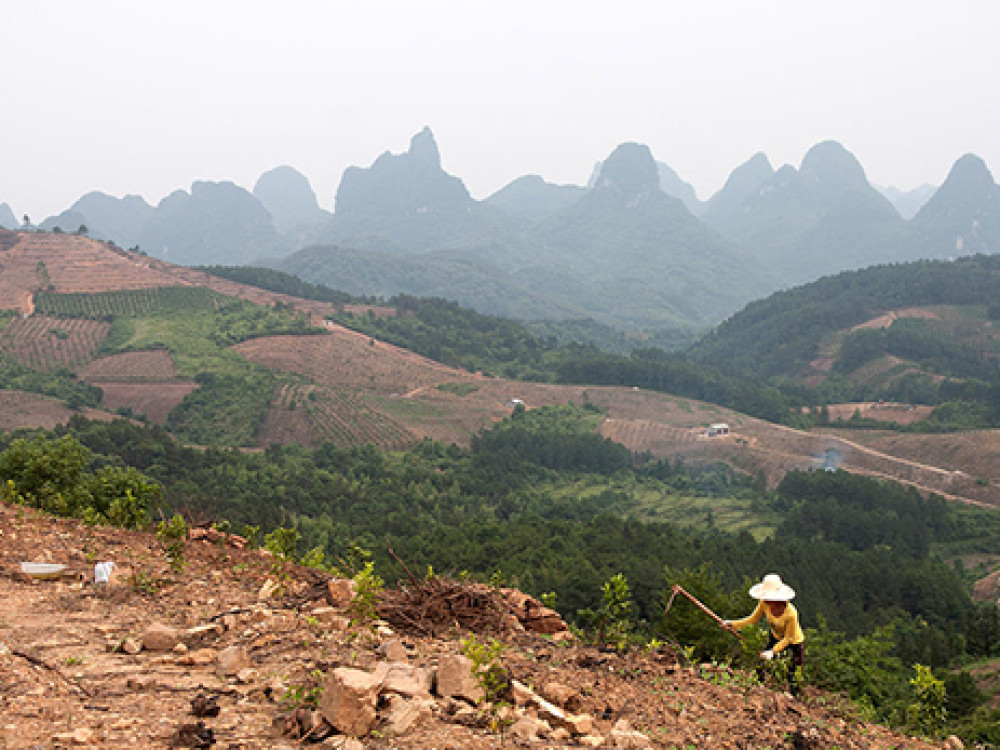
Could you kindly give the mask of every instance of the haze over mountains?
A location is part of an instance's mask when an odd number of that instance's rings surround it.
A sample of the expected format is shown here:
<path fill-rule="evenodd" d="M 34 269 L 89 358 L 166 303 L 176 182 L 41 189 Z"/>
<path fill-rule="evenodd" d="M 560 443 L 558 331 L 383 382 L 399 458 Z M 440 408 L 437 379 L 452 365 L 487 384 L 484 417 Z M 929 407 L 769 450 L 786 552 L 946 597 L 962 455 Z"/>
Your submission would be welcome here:
<path fill-rule="evenodd" d="M 630 331 L 694 331 L 712 326 L 756 298 L 836 272 L 883 263 L 1000 251 L 1000 190 L 983 161 L 970 153 L 960 158 L 939 190 L 923 187 L 910 193 L 873 188 L 855 156 L 832 140 L 810 148 L 797 169 L 787 164 L 776 170 L 761 152 L 734 170 L 724 186 L 706 202 L 699 201 L 692 187 L 641 144 L 624 143 L 598 165 L 588 186 L 553 185 L 532 174 L 517 179 L 483 201 L 473 199 L 460 178 L 444 172 L 435 136 L 426 128 L 414 136 L 406 153 L 383 153 L 368 167 L 350 167 L 342 177 L 333 213 L 321 209 L 307 179 L 291 167 L 279 167 L 262 175 L 251 192 L 230 182 L 195 182 L 189 191 L 177 190 L 154 207 L 135 195 L 118 198 L 95 192 L 84 196 L 63 213 L 38 226 L 73 231 L 85 225 L 90 234 L 177 263 L 192 265 L 266 264 L 356 294 L 441 296 L 488 313 L 523 319 L 589 318 Z M 19 226 L 12 208 L 0 203 L 0 225 Z"/>

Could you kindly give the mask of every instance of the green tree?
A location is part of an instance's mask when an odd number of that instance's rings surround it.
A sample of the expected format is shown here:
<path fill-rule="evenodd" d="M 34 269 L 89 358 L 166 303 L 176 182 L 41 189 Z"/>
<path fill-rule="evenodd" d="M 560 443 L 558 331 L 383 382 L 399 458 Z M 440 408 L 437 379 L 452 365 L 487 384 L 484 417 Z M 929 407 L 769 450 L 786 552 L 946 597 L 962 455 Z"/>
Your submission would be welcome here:
<path fill-rule="evenodd" d="M 0 475 L 13 481 L 17 492 L 24 497 L 26 504 L 60 515 L 77 516 L 86 504 L 86 491 L 82 480 L 92 454 L 72 436 L 66 435 L 54 440 L 40 434 L 31 439 L 16 438 L 0 456 Z"/>

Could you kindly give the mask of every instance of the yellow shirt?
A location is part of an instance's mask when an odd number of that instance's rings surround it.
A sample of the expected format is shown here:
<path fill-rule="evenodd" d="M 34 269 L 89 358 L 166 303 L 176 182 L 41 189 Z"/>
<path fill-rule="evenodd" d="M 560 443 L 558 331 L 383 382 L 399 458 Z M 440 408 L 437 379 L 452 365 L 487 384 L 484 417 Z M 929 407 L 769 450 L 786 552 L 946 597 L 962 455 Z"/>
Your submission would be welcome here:
<path fill-rule="evenodd" d="M 787 602 L 783 612 L 779 617 L 774 617 L 765 601 L 761 600 L 752 614 L 746 618 L 732 622 L 733 628 L 740 629 L 759 621 L 765 615 L 772 633 L 777 642 L 771 651 L 778 653 L 791 644 L 798 644 L 804 642 L 804 635 L 800 626 L 797 611 L 792 602 Z"/>

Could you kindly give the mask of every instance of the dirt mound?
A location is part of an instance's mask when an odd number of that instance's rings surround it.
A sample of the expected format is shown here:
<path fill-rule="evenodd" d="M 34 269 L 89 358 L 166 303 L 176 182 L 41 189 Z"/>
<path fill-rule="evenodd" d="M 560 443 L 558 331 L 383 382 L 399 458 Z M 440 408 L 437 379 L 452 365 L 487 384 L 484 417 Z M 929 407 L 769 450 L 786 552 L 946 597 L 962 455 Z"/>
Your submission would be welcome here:
<path fill-rule="evenodd" d="M 322 747 L 468 750 L 499 745 L 499 740 L 467 698 L 442 696 L 445 665 L 455 664 L 464 630 L 458 627 L 434 637 L 387 626 L 352 628 L 340 605 L 330 606 L 321 575 L 234 545 L 220 535 L 186 543 L 183 568 L 171 567 L 153 535 L 83 525 L 22 508 L 0 506 L 0 746 L 14 748 L 73 745 L 104 747 L 216 746 L 234 748 L 293 746 L 300 735 L 328 736 Z M 619 655 L 569 643 L 558 644 L 528 631 L 513 629 L 503 637 L 503 667 L 514 681 L 508 742 L 517 747 L 619 746 L 636 747 L 787 748 L 806 737 L 812 747 L 925 749 L 936 746 L 853 721 L 832 708 L 831 696 L 806 694 L 801 701 L 743 681 L 741 675 L 713 665 L 683 666 L 668 652 Z M 336 675 L 362 675 L 378 683 L 379 702 L 372 705 L 371 728 L 354 741 L 325 724 Z M 36 580 L 20 572 L 23 560 L 67 565 L 57 580 Z M 108 584 L 92 583 L 96 562 L 115 561 L 120 578 Z M 310 709 L 323 685 L 322 713 Z"/>

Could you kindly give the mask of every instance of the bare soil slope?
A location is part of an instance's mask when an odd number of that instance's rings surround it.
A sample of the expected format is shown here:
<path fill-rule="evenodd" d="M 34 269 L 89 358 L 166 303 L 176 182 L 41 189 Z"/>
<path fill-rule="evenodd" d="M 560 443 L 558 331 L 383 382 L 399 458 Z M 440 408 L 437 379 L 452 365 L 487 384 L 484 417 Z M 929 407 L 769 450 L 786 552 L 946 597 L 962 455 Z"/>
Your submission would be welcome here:
<path fill-rule="evenodd" d="M 176 265 L 81 236 L 46 233 L 5 232 L 0 247 L 0 309 L 16 309 L 28 315 L 35 310 L 31 299 L 35 292 L 47 289 L 58 293 L 81 292 L 97 292 L 182 285 L 208 287 L 221 293 L 263 304 L 285 303 L 310 314 L 316 322 L 335 309 L 333 304 L 302 299 L 211 276 L 203 272 Z M 390 314 L 386 309 L 375 308 L 376 314 Z M 358 312 L 369 308 L 355 307 Z"/>
<path fill-rule="evenodd" d="M 38 428 L 51 429 L 67 422 L 75 412 L 70 409 L 61 401 L 44 395 L 19 391 L 0 390 L 0 430 L 10 431 L 22 428 Z M 85 407 L 78 412 L 89 419 L 109 421 L 115 417 L 104 411 Z"/>
<path fill-rule="evenodd" d="M 169 414 L 190 393 L 198 387 L 196 382 L 179 378 L 177 368 L 170 353 L 164 350 L 151 350 L 120 353 L 96 359 L 78 370 L 78 376 L 103 390 L 102 404 L 107 408 L 116 411 L 126 407 L 136 414 L 144 414 L 153 423 L 164 424 Z"/>
<path fill-rule="evenodd" d="M 459 651 L 459 631 L 437 638 L 385 628 L 351 635 L 341 609 L 329 606 L 317 574 L 249 551 L 209 542 L 187 542 L 185 570 L 172 573 L 157 540 L 148 534 L 91 527 L 0 504 L 0 747 L 11 748 L 82 746 L 104 748 L 208 747 L 206 737 L 222 748 L 294 747 L 304 743 L 284 734 L 308 690 L 322 683 L 336 667 L 433 670 Z M 810 692 L 797 701 L 763 686 L 749 686 L 723 667 L 682 665 L 668 652 L 619 656 L 576 645 L 560 646 L 524 631 L 503 634 L 503 663 L 513 678 L 544 693 L 560 684 L 559 699 L 588 732 L 562 732 L 533 718 L 538 709 L 517 708 L 515 718 L 533 731 L 510 734 L 507 746 L 543 748 L 612 745 L 627 723 L 633 731 L 626 746 L 644 748 L 815 748 L 925 750 L 941 746 L 854 721 L 828 696 Z M 321 747 L 472 750 L 501 744 L 464 700 L 427 694 L 413 698 L 397 695 L 379 709 L 373 729 L 353 739 L 335 731 Z M 94 561 L 114 561 L 131 572 L 131 579 L 107 587 L 92 584 Z M 33 580 L 20 573 L 21 561 L 64 563 L 69 574 L 57 580 Z M 197 718 L 193 712 L 207 702 L 219 710 Z M 401 721 L 400 708 L 414 707 L 413 721 Z M 281 586 L 264 599 L 265 584 Z"/>

